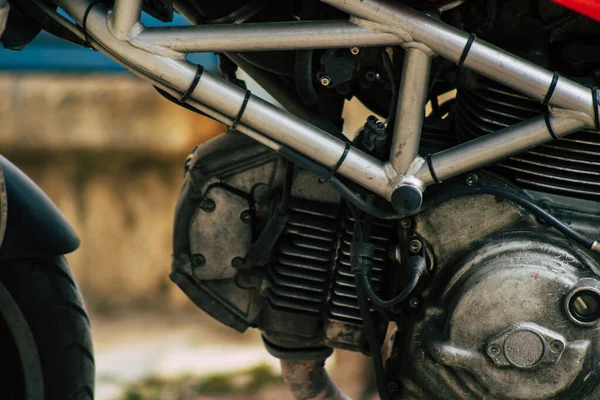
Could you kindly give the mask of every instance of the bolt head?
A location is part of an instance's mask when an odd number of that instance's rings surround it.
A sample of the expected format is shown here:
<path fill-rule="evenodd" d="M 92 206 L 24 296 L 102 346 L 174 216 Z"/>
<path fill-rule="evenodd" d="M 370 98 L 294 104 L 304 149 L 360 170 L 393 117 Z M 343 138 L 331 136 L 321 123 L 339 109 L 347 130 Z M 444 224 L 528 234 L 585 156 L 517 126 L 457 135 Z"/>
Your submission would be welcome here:
<path fill-rule="evenodd" d="M 244 223 L 248 223 L 252 222 L 252 214 L 250 210 L 244 210 L 240 215 L 240 220 Z"/>
<path fill-rule="evenodd" d="M 564 344 L 559 340 L 555 340 L 550 343 L 550 350 L 555 353 L 558 353 L 564 350 Z"/>
<path fill-rule="evenodd" d="M 320 81 L 323 86 L 329 86 L 331 84 L 331 80 L 328 76 L 325 76 L 321 77 Z"/>
<path fill-rule="evenodd" d="M 422 248 L 422 244 L 420 240 L 416 239 L 409 241 L 409 249 L 412 253 L 416 253 L 420 252 Z"/>
<path fill-rule="evenodd" d="M 205 265 L 206 263 L 206 258 L 201 254 L 196 254 L 192 256 L 192 263 L 194 267 L 200 267 Z"/>
<path fill-rule="evenodd" d="M 466 179 L 466 183 L 468 186 L 472 186 L 476 184 L 478 181 L 478 176 L 474 174 L 469 174 Z"/>
<path fill-rule="evenodd" d="M 398 391 L 399 390 L 399 386 L 397 382 L 393 381 L 392 381 L 387 384 L 387 390 L 388 388 L 389 392 L 394 393 Z"/>
<path fill-rule="evenodd" d="M 411 227 L 412 223 L 413 222 L 409 219 L 407 218 L 400 220 L 401 227 L 407 229 Z"/>
<path fill-rule="evenodd" d="M 209 213 L 213 212 L 216 208 L 216 205 L 214 201 L 210 199 L 204 199 L 200 204 L 200 208 L 204 211 Z"/>
<path fill-rule="evenodd" d="M 420 300 L 417 298 L 411 298 L 409 302 L 409 306 L 412 308 L 418 308 L 420 305 Z"/>
<path fill-rule="evenodd" d="M 352 55 L 358 55 L 360 53 L 360 49 L 357 47 L 352 47 L 350 50 Z"/>
<path fill-rule="evenodd" d="M 232 260 L 231 264 L 233 268 L 237 269 L 241 269 L 244 265 L 245 264 L 244 260 L 240 257 L 236 257 Z"/>
<path fill-rule="evenodd" d="M 487 349 L 488 356 L 489 355 L 495 357 L 500 355 L 501 353 L 501 349 L 499 345 L 494 343 L 490 345 L 489 345 Z"/>

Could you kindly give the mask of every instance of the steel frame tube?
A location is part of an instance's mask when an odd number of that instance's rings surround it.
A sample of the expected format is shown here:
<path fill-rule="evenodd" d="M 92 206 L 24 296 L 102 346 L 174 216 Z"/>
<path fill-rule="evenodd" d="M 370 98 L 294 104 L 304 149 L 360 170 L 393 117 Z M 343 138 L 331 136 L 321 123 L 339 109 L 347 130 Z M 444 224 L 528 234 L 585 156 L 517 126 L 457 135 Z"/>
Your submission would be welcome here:
<path fill-rule="evenodd" d="M 379 33 L 344 20 L 338 21 L 305 21 L 262 23 L 182 26 L 176 27 L 146 28 L 134 38 L 143 44 L 160 47 L 179 52 L 186 53 L 218 51 L 223 52 L 247 52 L 254 51 L 316 49 L 372 46 L 396 46 L 402 44 L 402 40 L 393 34 L 385 33 Z"/>
<path fill-rule="evenodd" d="M 418 154 L 427 98 L 427 92 L 431 67 L 431 56 L 418 48 L 409 48 L 405 53 L 400 87 L 398 94 L 396 115 L 390 155 L 390 160 L 395 171 L 400 175 L 405 175 Z"/>
<path fill-rule="evenodd" d="M 547 123 L 545 116 L 540 116 L 532 119 L 480 137 L 441 152 L 431 155 L 428 163 L 425 163 L 413 176 L 427 186 L 438 183 L 450 178 L 484 166 L 525 151 L 554 139 L 548 128 L 548 124 L 551 124 L 554 134 L 559 138 L 566 136 L 585 127 L 585 123 L 577 119 L 550 116 Z"/>
<path fill-rule="evenodd" d="M 291 147 L 327 167 L 334 167 L 346 149 L 345 142 L 278 108 L 255 96 L 250 96 L 245 111 L 240 119 L 240 123 L 260 132 L 281 144 Z M 102 47 L 104 52 L 108 53 L 130 67 L 138 70 L 150 79 L 170 87 L 179 93 L 184 93 L 189 89 L 197 73 L 197 66 L 189 62 L 151 54 L 133 47 L 128 43 L 114 38 L 107 28 L 107 10 L 102 4 L 96 4 L 89 12 L 87 20 L 87 31 Z M 205 70 L 189 98 L 203 104 L 231 118 L 238 115 L 246 94 L 245 90 Z M 355 148 L 351 148 L 339 170 L 339 173 L 385 198 L 390 199 L 390 177 L 392 173 L 382 162 Z M 68 14 L 81 24 L 85 12 L 91 2 L 90 0 L 61 0 L 59 4 Z"/>
<path fill-rule="evenodd" d="M 320 0 L 323 2 L 357 17 L 390 27 L 409 35 L 416 42 L 422 43 L 430 48 L 435 53 L 451 61 L 458 63 L 470 40 L 469 35 L 437 19 L 417 11 L 392 0 Z M 541 102 L 549 92 L 553 79 L 554 73 L 476 38 L 467 54 L 463 65 L 493 80 L 506 85 Z M 590 119 L 585 123 L 589 127 L 594 127 L 594 113 L 591 89 L 565 78 L 561 76 L 548 104 L 556 107 L 585 113 Z"/>
<path fill-rule="evenodd" d="M 108 22 L 108 27 L 112 35 L 119 40 L 130 40 L 132 36 L 132 30 L 136 24 L 138 24 L 140 20 L 142 9 L 142 0 L 114 0 L 114 7 L 110 15 Z"/>

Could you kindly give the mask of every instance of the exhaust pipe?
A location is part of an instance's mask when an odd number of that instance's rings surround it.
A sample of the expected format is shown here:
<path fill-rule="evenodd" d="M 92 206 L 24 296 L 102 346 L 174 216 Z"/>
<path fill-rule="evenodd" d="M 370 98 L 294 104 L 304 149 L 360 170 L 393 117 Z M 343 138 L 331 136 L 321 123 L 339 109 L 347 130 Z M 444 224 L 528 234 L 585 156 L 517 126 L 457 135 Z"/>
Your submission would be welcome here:
<path fill-rule="evenodd" d="M 341 392 L 331 380 L 324 367 L 325 360 L 281 360 L 281 367 L 284 380 L 296 398 L 298 400 L 352 400 L 347 396 Z"/>

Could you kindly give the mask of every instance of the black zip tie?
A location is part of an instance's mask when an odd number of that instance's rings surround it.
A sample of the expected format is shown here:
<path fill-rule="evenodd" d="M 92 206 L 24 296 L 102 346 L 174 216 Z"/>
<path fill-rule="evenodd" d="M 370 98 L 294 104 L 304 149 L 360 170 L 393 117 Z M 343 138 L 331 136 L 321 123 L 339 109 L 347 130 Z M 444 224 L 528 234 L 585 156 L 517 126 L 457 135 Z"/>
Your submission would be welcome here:
<path fill-rule="evenodd" d="M 459 60 L 457 64 L 458 67 L 461 68 L 466 60 L 466 59 L 471 48 L 477 36 L 475 33 L 471 34 L 467 42 Z"/>
<path fill-rule="evenodd" d="M 330 181 L 338 171 L 341 166 L 345 160 L 352 146 L 350 141 L 346 141 L 346 146 L 342 155 L 333 168 L 328 172 L 319 178 L 318 181 L 322 184 Z"/>
<path fill-rule="evenodd" d="M 105 3 L 105 0 L 94 0 L 89 4 L 84 13 L 82 21 L 82 28 L 86 41 L 85 46 L 91 48 L 95 51 L 97 50 L 92 47 L 91 41 L 92 39 L 90 35 L 88 34 L 87 29 L 87 20 L 89 15 L 91 11 L 94 6 L 101 3 Z"/>
<path fill-rule="evenodd" d="M 429 154 L 426 158 L 426 160 L 430 174 L 431 174 L 432 178 L 436 184 L 440 184 L 443 182 L 439 180 L 435 173 L 432 162 L 432 154 Z"/>
<path fill-rule="evenodd" d="M 228 132 L 231 132 L 235 130 L 241 119 L 249 101 L 251 94 L 252 93 L 248 90 L 247 90 L 242 104 L 238 113 L 234 120 L 233 119 L 232 124 L 228 130 Z"/>
<path fill-rule="evenodd" d="M 597 87 L 593 87 L 592 90 L 592 96 L 594 112 L 596 130 L 600 130 L 600 120 L 599 99 L 598 97 L 600 93 L 599 92 L 599 88 Z"/>
<path fill-rule="evenodd" d="M 552 81 L 549 88 L 547 93 L 542 103 L 546 107 L 549 103 L 556 88 L 560 75 L 558 72 L 554 72 Z"/>
<path fill-rule="evenodd" d="M 196 88 L 204 71 L 204 67 L 201 65 L 197 65 L 197 68 L 195 76 L 189 88 L 183 94 L 180 98 L 179 100 L 182 104 L 183 103 L 187 100 L 188 100 L 191 95 Z"/>
<path fill-rule="evenodd" d="M 555 140 L 560 140 L 560 139 L 556 134 L 552 126 L 550 119 L 550 113 L 546 113 L 545 116 L 545 120 L 546 126 L 550 134 L 553 138 Z"/>

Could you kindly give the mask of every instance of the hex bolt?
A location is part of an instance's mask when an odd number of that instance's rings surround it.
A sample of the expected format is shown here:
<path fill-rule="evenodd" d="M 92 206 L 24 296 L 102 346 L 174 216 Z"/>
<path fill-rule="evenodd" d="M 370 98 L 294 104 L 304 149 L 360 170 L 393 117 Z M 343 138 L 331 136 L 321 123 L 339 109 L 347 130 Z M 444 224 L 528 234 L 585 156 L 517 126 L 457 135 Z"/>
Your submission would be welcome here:
<path fill-rule="evenodd" d="M 241 269 L 244 265 L 245 264 L 244 259 L 243 259 L 240 257 L 236 257 L 232 260 L 231 264 L 233 268 L 237 269 Z"/>
<path fill-rule="evenodd" d="M 206 264 L 206 258 L 201 254 L 194 254 L 192 257 L 192 263 L 194 267 L 200 267 Z"/>
<path fill-rule="evenodd" d="M 416 239 L 409 241 L 409 250 L 413 253 L 415 254 L 421 251 L 422 247 L 422 244 L 420 240 Z"/>
<path fill-rule="evenodd" d="M 245 210 L 240 214 L 240 218 L 243 223 L 250 223 L 252 220 L 252 214 L 250 210 Z"/>
<path fill-rule="evenodd" d="M 321 77 L 320 81 L 323 86 L 329 86 L 331 84 L 331 80 L 328 76 L 325 76 Z"/>
<path fill-rule="evenodd" d="M 487 351 L 488 355 L 492 356 L 493 357 L 499 356 L 501 353 L 501 347 L 497 344 L 493 343 L 488 346 Z"/>
<path fill-rule="evenodd" d="M 390 393 L 395 393 L 399 390 L 399 386 L 397 382 L 393 381 L 392 381 L 387 384 L 387 388 Z"/>
<path fill-rule="evenodd" d="M 409 306 L 412 308 L 418 308 L 420 305 L 420 300 L 417 298 L 412 298 L 409 302 Z"/>
<path fill-rule="evenodd" d="M 357 47 L 352 47 L 350 50 L 352 55 L 358 55 L 360 53 L 360 49 Z"/>
<path fill-rule="evenodd" d="M 465 181 L 468 186 L 472 186 L 476 184 L 478 181 L 478 176 L 474 174 L 471 174 L 467 176 L 466 181 Z"/>
<path fill-rule="evenodd" d="M 403 218 L 400 222 L 402 228 L 407 229 L 411 227 L 412 223 L 410 219 L 406 218 L 404 220 Z"/>
<path fill-rule="evenodd" d="M 564 350 L 564 344 L 559 340 L 555 340 L 550 343 L 550 350 L 555 353 L 558 353 Z"/>
<path fill-rule="evenodd" d="M 204 199 L 200 204 L 200 208 L 204 211 L 210 213 L 211 213 L 216 209 L 216 205 L 214 201 L 210 199 Z"/>
<path fill-rule="evenodd" d="M 377 76 L 377 74 L 373 71 L 368 71 L 365 75 L 365 79 L 370 82 L 372 82 L 376 80 Z"/>

